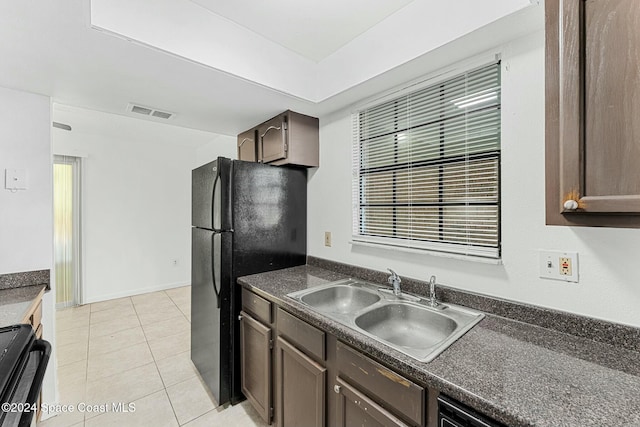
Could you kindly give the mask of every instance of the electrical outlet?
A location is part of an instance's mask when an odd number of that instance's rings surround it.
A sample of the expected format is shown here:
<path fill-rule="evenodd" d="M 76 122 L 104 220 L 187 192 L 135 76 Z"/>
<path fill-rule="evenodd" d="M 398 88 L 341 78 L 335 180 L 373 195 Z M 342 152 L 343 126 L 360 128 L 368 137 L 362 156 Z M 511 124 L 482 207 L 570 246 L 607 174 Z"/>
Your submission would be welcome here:
<path fill-rule="evenodd" d="M 324 245 L 327 247 L 331 247 L 331 232 L 327 231 L 324 234 Z"/>
<path fill-rule="evenodd" d="M 178 259 L 173 259 L 172 263 L 173 263 L 174 266 L 177 266 L 178 264 Z"/>
<path fill-rule="evenodd" d="M 578 282 L 578 252 L 546 251 L 539 251 L 539 261 L 540 277 L 543 278 L 568 282 Z"/>
<path fill-rule="evenodd" d="M 571 258 L 567 257 L 560 257 L 559 262 L 560 275 L 567 276 L 571 276 L 572 274 L 572 265 Z"/>

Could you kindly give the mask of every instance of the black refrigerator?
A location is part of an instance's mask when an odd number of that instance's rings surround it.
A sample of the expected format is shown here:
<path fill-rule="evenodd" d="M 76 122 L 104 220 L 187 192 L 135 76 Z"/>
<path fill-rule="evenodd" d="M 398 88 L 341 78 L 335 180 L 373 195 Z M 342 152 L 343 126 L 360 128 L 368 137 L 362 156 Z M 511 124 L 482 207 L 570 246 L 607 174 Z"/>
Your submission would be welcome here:
<path fill-rule="evenodd" d="M 241 308 L 240 290 L 235 280 L 241 276 L 301 265 L 306 263 L 307 169 L 291 167 L 279 167 L 218 157 L 216 161 L 192 170 L 192 229 L 191 324 L 191 359 L 219 405 L 229 402 L 234 404 L 244 399 L 240 385 L 240 337 L 238 316 Z"/>

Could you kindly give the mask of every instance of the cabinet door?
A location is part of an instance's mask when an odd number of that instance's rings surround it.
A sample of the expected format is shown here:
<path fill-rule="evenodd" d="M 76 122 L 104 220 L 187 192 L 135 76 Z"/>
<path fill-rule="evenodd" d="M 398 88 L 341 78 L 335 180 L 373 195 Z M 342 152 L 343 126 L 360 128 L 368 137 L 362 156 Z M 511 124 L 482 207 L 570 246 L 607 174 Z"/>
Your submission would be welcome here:
<path fill-rule="evenodd" d="M 640 49 L 640 33 L 637 28 L 640 17 L 640 2 L 632 0 L 550 0 L 545 2 L 547 15 L 546 103 L 547 175 L 547 223 L 554 224 L 640 226 L 640 71 L 637 66 Z"/>
<path fill-rule="evenodd" d="M 363 394 L 359 391 L 338 377 L 334 389 L 338 396 L 336 425 L 340 427 L 360 426 L 375 427 L 409 427 L 409 426 Z"/>
<path fill-rule="evenodd" d="M 256 132 L 254 128 L 238 135 L 237 140 L 237 155 L 239 160 L 257 162 Z"/>
<path fill-rule="evenodd" d="M 255 409 L 267 423 L 271 423 L 272 401 L 272 350 L 271 329 L 257 321 L 244 312 L 241 312 L 240 323 L 241 367 L 241 385 L 242 391 Z"/>
<path fill-rule="evenodd" d="M 278 403 L 276 419 L 278 427 L 294 427 L 298 426 L 313 427 L 325 427 L 325 399 L 326 369 L 314 361 L 279 336 L 276 344 L 277 354 L 277 372 L 276 387 L 278 395 Z"/>
<path fill-rule="evenodd" d="M 258 149 L 259 155 L 259 161 L 263 163 L 268 163 L 287 158 L 288 149 L 287 140 L 287 130 L 286 115 L 280 115 L 259 126 L 258 131 L 259 145 Z"/>

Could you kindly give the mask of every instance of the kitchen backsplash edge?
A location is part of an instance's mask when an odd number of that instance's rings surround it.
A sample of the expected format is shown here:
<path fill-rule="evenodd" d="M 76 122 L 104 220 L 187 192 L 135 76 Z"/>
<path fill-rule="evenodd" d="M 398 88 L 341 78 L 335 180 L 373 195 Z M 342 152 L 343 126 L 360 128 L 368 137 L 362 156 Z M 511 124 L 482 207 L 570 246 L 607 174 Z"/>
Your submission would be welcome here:
<path fill-rule="evenodd" d="M 472 308 L 495 315 L 588 339 L 638 352 L 640 352 L 640 329 L 625 325 L 565 312 L 465 291 L 442 285 L 437 285 L 436 293 L 439 300 Z M 335 271 L 348 276 L 356 277 L 376 283 L 385 283 L 389 274 L 382 272 L 307 255 L 307 264 L 328 270 Z M 402 277 L 402 289 L 408 292 L 420 295 L 427 296 L 428 282 Z"/>
<path fill-rule="evenodd" d="M 38 270 L 25 272 L 2 274 L 0 274 L 0 290 L 7 289 L 13 289 L 28 286 L 41 285 L 46 286 L 48 291 L 50 288 L 50 272 L 49 268 L 44 270 Z"/>

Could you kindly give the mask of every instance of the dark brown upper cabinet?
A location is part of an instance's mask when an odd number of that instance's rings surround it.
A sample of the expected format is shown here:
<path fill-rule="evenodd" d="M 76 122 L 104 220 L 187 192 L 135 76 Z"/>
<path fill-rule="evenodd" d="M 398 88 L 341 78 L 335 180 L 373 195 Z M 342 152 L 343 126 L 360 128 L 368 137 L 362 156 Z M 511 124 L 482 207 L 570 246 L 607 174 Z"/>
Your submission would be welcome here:
<path fill-rule="evenodd" d="M 546 12 L 546 213 L 547 225 L 563 225 L 626 227 L 640 228 L 640 30 L 640 0 L 547 0 L 545 4 Z"/>
<path fill-rule="evenodd" d="M 238 135 L 238 158 L 242 160 L 255 161 L 275 165 L 296 165 L 308 167 L 319 167 L 319 122 L 317 118 L 305 115 L 288 110 L 278 115 L 250 130 Z"/>
<path fill-rule="evenodd" d="M 237 136 L 237 158 L 240 160 L 255 162 L 257 161 L 256 129 L 254 127 L 253 129 L 246 131 L 242 133 Z"/>

